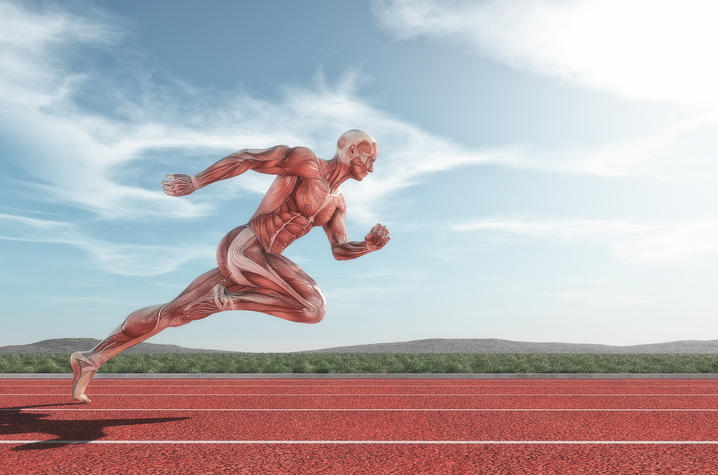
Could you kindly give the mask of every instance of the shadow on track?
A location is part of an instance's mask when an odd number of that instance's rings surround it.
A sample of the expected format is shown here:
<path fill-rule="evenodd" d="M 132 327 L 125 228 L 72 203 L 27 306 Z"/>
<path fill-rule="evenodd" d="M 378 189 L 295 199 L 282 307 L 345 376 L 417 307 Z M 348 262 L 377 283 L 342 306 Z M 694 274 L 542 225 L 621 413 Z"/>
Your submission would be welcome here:
<path fill-rule="evenodd" d="M 129 425 L 149 424 L 184 420 L 191 419 L 187 417 L 140 418 L 128 419 L 51 420 L 45 419 L 49 414 L 37 412 L 22 412 L 23 409 L 33 409 L 45 407 L 70 406 L 85 406 L 80 403 L 58 403 L 0 408 L 0 435 L 21 434 L 34 434 L 39 433 L 55 435 L 56 437 L 47 441 L 26 444 L 15 447 L 11 450 L 27 450 L 50 449 L 70 445 L 59 441 L 79 440 L 84 441 L 92 441 L 100 439 L 107 435 L 103 430 L 107 427 Z M 46 443 L 49 441 L 58 441 L 57 443 Z"/>

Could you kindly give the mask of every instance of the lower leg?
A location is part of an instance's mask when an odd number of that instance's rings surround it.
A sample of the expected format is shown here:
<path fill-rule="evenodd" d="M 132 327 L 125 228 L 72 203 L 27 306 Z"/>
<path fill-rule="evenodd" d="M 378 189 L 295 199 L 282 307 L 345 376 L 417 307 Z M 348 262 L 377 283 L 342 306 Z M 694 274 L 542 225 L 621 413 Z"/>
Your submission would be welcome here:
<path fill-rule="evenodd" d="M 168 304 L 151 306 L 136 311 L 129 315 L 121 325 L 90 351 L 73 353 L 70 360 L 73 371 L 73 399 L 84 402 L 91 402 L 84 392 L 92 377 L 102 364 L 121 352 L 151 337 L 169 326 L 179 326 L 220 311 L 214 303 L 211 290 L 215 284 L 223 279 L 217 268 L 197 278 L 176 298 Z"/>
<path fill-rule="evenodd" d="M 73 399 L 83 402 L 91 402 L 84 393 L 92 377 L 102 364 L 121 352 L 141 342 L 158 333 L 169 325 L 163 324 L 168 321 L 162 318 L 163 304 L 144 308 L 134 312 L 117 328 L 106 338 L 91 350 L 86 352 L 76 352 L 72 354 L 70 360 L 73 372 Z"/>

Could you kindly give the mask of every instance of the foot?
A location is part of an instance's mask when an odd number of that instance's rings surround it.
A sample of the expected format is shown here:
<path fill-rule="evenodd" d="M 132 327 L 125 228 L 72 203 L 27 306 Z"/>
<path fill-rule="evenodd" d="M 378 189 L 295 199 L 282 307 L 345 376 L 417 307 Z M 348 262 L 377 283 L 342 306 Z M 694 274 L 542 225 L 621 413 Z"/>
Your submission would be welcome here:
<path fill-rule="evenodd" d="M 226 287 L 221 284 L 216 284 L 212 290 L 212 293 L 215 304 L 219 310 L 231 310 L 231 303 L 232 299 L 231 296 L 227 290 Z"/>
<path fill-rule="evenodd" d="M 73 400 L 83 403 L 90 403 L 91 401 L 84 393 L 87 386 L 98 367 L 93 364 L 91 360 L 87 358 L 83 352 L 75 352 L 70 356 L 70 361 L 73 372 Z"/>

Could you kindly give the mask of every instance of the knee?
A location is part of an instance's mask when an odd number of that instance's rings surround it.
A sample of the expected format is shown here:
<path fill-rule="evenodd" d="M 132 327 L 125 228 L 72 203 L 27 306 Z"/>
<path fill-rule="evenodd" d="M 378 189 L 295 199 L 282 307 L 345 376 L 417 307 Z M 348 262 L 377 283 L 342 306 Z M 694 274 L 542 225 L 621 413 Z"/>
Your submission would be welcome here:
<path fill-rule="evenodd" d="M 324 317 L 326 313 L 326 302 L 323 296 L 319 293 L 316 297 L 313 298 L 309 301 L 310 305 L 304 308 L 303 315 L 302 323 L 313 324 L 319 323 Z"/>
<path fill-rule="evenodd" d="M 154 330 L 159 326 L 161 317 L 160 313 L 162 309 L 163 305 L 156 305 L 138 310 L 130 314 L 123 323 L 120 330 L 127 336 L 132 337 L 137 337 L 145 335 Z"/>

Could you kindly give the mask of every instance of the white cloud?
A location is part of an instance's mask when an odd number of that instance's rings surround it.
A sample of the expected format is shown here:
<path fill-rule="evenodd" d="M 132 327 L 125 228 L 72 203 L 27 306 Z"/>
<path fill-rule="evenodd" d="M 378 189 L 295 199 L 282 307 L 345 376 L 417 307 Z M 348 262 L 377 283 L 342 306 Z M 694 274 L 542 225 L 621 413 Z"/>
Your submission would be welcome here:
<path fill-rule="evenodd" d="M 694 257 L 702 257 L 718 254 L 718 220 L 712 219 L 699 220 L 682 223 L 662 224 L 639 224 L 615 220 L 538 220 L 516 219 L 481 219 L 470 222 L 450 225 L 449 229 L 457 231 L 492 232 L 528 236 L 533 238 L 563 240 L 581 240 L 606 246 L 619 258 L 639 262 L 657 264 L 681 264 Z"/>
<path fill-rule="evenodd" d="M 714 59 L 718 35 L 714 20 L 718 14 L 718 4 L 709 0 L 693 0 L 680 3 L 666 0 L 605 0 L 601 1 L 583 0 L 572 1 L 540 0 L 490 1 L 386 0 L 374 2 L 374 11 L 385 27 L 401 38 L 421 36 L 437 37 L 467 45 L 479 53 L 518 68 L 613 92 L 628 98 L 677 102 L 681 104 L 718 106 L 718 64 Z"/>
<path fill-rule="evenodd" d="M 609 144 L 597 149 L 540 150 L 527 146 L 510 146 L 474 151 L 403 121 L 361 99 L 355 91 L 353 73 L 346 74 L 335 86 L 328 85 L 320 73 L 311 88 L 286 87 L 278 101 L 261 100 L 243 93 L 201 91 L 175 80 L 160 87 L 142 72 L 147 65 L 133 64 L 125 69 L 138 75 L 130 79 L 132 88 L 91 71 L 74 71 L 63 59 L 67 53 L 89 45 L 117 51 L 124 35 L 111 18 L 82 18 L 58 11 L 36 12 L 0 2 L 5 32 L 30 32 L 15 42 L 13 33 L 0 36 L 0 62 L 11 66 L 0 70 L 0 84 L 8 93 L 0 97 L 0 123 L 25 143 L 26 155 L 13 158 L 37 180 L 31 185 L 37 197 L 89 210 L 104 218 L 127 219 L 190 217 L 211 214 L 217 201 L 233 199 L 237 192 L 226 187 L 211 187 L 187 198 L 167 198 L 158 187 L 150 189 L 122 181 L 122 171 L 137 174 L 152 166 L 150 157 L 164 149 L 198 157 L 190 165 L 164 171 L 172 173 L 197 173 L 227 152 L 242 148 L 256 148 L 278 144 L 308 145 L 326 159 L 333 154 L 336 138 L 343 130 L 359 127 L 377 137 L 381 149 L 375 173 L 361 183 L 347 182 L 343 187 L 349 203 L 349 219 L 370 225 L 379 220 L 387 195 L 414 184 L 428 174 L 467 164 L 499 164 L 512 167 L 609 176 L 649 176 L 662 179 L 710 179 L 718 176 L 712 134 L 718 120 L 710 114 L 688 121 L 682 120 L 655 135 Z M 428 2 L 418 9 L 398 2 L 380 4 L 379 9 L 392 14 L 397 32 L 406 24 L 421 33 L 429 17 L 439 25 L 425 31 L 445 31 L 445 7 Z M 89 84 L 100 90 L 117 116 L 102 115 L 82 107 L 77 99 Z M 233 180 L 231 189 L 262 194 L 272 178 L 252 173 Z M 489 3 L 492 13 L 503 8 Z M 406 19 L 411 11 L 419 17 Z"/>
<path fill-rule="evenodd" d="M 589 0 L 567 1 L 535 0 L 498 1 L 378 0 L 373 3 L 373 11 L 384 27 L 400 39 L 426 37 L 466 47 L 480 55 L 528 72 L 557 78 L 568 83 L 607 91 L 625 98 L 669 102 L 677 106 L 675 114 L 667 125 L 649 134 L 597 145 L 547 149 L 529 145 L 511 148 L 499 163 L 524 168 L 612 177 L 649 177 L 661 180 L 697 181 L 718 179 L 718 147 L 714 138 L 718 125 L 718 63 L 714 59 L 714 45 L 718 43 L 718 31 L 712 23 L 718 12 L 718 3 L 707 1 L 672 2 L 643 0 L 626 2 L 618 0 L 594 1 Z"/>
<path fill-rule="evenodd" d="M 0 214 L 0 240 L 61 244 L 72 246 L 88 253 L 102 270 L 113 274 L 135 276 L 143 276 L 163 274 L 175 270 L 187 262 L 197 259 L 214 259 L 216 249 L 212 246 L 198 245 L 171 246 L 130 244 L 111 242 L 95 238 L 84 232 L 76 224 L 31 218 L 16 215 Z"/>
<path fill-rule="evenodd" d="M 652 303 L 656 299 L 622 293 L 617 293 L 597 288 L 584 288 L 580 289 L 565 290 L 546 294 L 549 296 L 564 300 L 585 304 L 596 307 L 612 307 L 624 309 L 627 306 L 638 306 Z"/>
<path fill-rule="evenodd" d="M 375 218 L 372 207 L 382 195 L 412 184 L 419 175 L 464 164 L 504 160 L 504 150 L 470 153 L 446 139 L 435 137 L 357 98 L 351 71 L 331 88 L 320 73 L 312 88 L 285 87 L 281 100 L 271 102 L 240 93 L 223 94 L 199 90 L 181 82 L 160 86 L 143 75 L 144 64 L 130 64 L 124 69 L 137 72 L 131 88 L 90 71 L 76 72 L 62 58 L 84 46 L 101 44 L 105 49 L 119 48 L 120 31 L 111 25 L 55 11 L 35 12 L 8 4 L 0 4 L 10 31 L 32 31 L 16 43 L 7 34 L 0 50 L 0 62 L 13 65 L 0 71 L 0 85 L 9 92 L 0 98 L 3 112 L 0 116 L 3 126 L 24 142 L 26 155 L 12 158 L 38 180 L 31 185 L 38 198 L 67 203 L 112 219 L 141 219 L 147 217 L 194 217 L 211 212 L 214 201 L 228 198 L 210 188 L 186 199 L 168 198 L 158 188 L 148 189 L 120 181 L 120 170 L 148 167 L 147 156 L 165 149 L 198 156 L 196 169 L 166 171 L 174 173 L 197 173 L 226 153 L 241 148 L 258 148 L 279 143 L 309 146 L 326 159 L 333 155 L 337 137 L 348 128 L 364 128 L 380 141 L 380 158 L 376 174 L 361 184 L 347 184 L 344 190 L 351 203 L 350 219 L 368 222 Z M 90 86 L 99 89 L 116 117 L 92 112 L 81 106 L 77 99 Z M 250 174 L 237 180 L 238 187 L 253 192 L 263 192 L 272 178 Z"/>
<path fill-rule="evenodd" d="M 24 104 L 34 108 L 52 105 L 70 90 L 74 81 L 81 79 L 81 75 L 69 74 L 58 74 L 63 67 L 61 56 L 57 54 L 59 48 L 68 43 L 89 43 L 97 45 L 108 45 L 118 40 L 121 34 L 109 25 L 96 22 L 70 15 L 58 10 L 36 11 L 32 12 L 10 3 L 0 2 L 0 56 L 3 66 L 0 76 L 0 85 L 3 91 L 3 100 L 18 105 Z"/>

